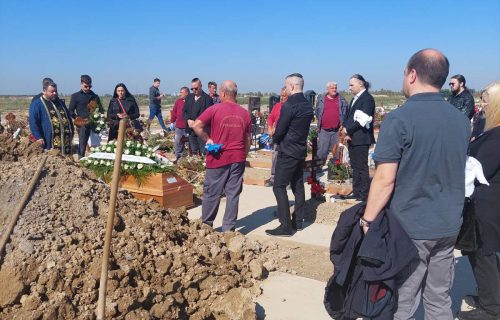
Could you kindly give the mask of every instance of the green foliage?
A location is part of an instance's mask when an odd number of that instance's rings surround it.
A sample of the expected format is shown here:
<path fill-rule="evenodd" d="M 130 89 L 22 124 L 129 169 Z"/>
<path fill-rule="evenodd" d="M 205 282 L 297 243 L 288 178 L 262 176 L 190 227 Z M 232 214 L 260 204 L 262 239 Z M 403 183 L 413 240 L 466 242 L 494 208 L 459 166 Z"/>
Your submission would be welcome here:
<path fill-rule="evenodd" d="M 347 163 L 343 163 L 339 160 L 334 161 L 336 162 L 330 161 L 328 163 L 328 179 L 331 180 L 337 181 L 344 182 L 350 178 L 352 177 L 352 168 Z"/>
<path fill-rule="evenodd" d="M 308 142 L 309 140 L 310 142 L 314 139 L 318 137 L 318 128 L 315 126 L 311 126 L 309 130 L 308 138 Z"/>

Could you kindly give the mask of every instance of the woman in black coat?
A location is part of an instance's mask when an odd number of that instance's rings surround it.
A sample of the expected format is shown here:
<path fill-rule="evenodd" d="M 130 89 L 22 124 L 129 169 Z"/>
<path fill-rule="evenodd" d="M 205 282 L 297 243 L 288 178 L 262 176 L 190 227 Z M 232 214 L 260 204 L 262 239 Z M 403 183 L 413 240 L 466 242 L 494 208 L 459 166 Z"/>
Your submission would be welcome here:
<path fill-rule="evenodd" d="M 500 253 L 500 80 L 486 86 L 485 93 L 488 104 L 485 108 L 485 117 L 486 121 L 484 133 L 480 134 L 470 145 L 469 154 L 480 162 L 489 185 L 477 184 L 473 194 L 474 206 L 479 232 L 479 248 L 468 255 L 478 287 L 478 296 L 466 296 L 466 302 L 475 305 L 477 309 L 460 313 L 458 319 L 500 319 L 500 263 L 498 254 Z"/>
<path fill-rule="evenodd" d="M 115 86 L 113 97 L 110 101 L 107 113 L 107 116 L 110 121 L 110 128 L 109 130 L 108 141 L 115 140 L 118 136 L 119 119 L 129 118 L 134 124 L 134 120 L 138 119 L 140 115 L 138 105 L 134 97 L 130 93 L 124 83 L 120 83 Z"/>

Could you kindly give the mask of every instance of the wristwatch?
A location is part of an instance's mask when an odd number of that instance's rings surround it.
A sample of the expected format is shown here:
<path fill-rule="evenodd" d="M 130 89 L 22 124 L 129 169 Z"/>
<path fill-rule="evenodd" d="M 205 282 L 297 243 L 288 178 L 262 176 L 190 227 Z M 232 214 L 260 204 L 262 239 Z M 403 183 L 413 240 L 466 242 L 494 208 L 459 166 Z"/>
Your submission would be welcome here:
<path fill-rule="evenodd" d="M 361 217 L 359 221 L 359 225 L 362 227 L 366 227 L 369 228 L 372 222 L 368 221 Z"/>

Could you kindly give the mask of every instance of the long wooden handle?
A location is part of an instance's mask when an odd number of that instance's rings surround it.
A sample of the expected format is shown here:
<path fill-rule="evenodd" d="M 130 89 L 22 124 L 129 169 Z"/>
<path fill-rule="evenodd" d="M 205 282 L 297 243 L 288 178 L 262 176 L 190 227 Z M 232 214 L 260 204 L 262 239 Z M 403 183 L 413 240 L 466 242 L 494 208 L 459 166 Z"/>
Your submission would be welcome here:
<path fill-rule="evenodd" d="M 125 129 L 125 120 L 121 119 L 119 123 L 117 146 L 115 152 L 115 159 L 111 187 L 111 192 L 109 204 L 108 215 L 106 225 L 106 229 L 104 245 L 103 257 L 102 261 L 99 291 L 97 310 L 97 320 L 104 320 L 105 316 L 106 296 L 106 290 L 107 284 L 110 249 L 112 237 L 113 225 L 118 188 L 120 179 L 120 171 L 123 148 Z"/>
<path fill-rule="evenodd" d="M 15 213 L 6 229 L 2 235 L 0 242 L 0 256 L 2 255 L 6 245 L 15 226 L 19 217 L 28 201 L 42 171 L 47 158 L 47 156 L 44 156 L 41 161 L 34 176 L 33 176 L 29 186 L 25 192 L 23 197 L 16 210 Z"/>

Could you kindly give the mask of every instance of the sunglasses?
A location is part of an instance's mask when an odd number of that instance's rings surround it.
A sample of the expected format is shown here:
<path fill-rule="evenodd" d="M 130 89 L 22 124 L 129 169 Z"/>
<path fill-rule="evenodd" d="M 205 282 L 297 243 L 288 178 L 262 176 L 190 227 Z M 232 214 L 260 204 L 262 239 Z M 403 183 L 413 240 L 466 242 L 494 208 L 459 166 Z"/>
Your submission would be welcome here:
<path fill-rule="evenodd" d="M 192 91 L 199 90 L 199 86 L 198 88 L 193 88 L 195 87 L 191 88 Z"/>
<path fill-rule="evenodd" d="M 83 83 L 83 87 L 86 88 L 92 88 L 92 85 L 84 84 Z"/>
<path fill-rule="evenodd" d="M 449 85 L 450 86 L 454 86 L 457 84 L 455 83 L 450 82 Z"/>

